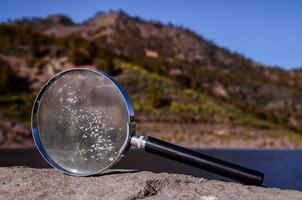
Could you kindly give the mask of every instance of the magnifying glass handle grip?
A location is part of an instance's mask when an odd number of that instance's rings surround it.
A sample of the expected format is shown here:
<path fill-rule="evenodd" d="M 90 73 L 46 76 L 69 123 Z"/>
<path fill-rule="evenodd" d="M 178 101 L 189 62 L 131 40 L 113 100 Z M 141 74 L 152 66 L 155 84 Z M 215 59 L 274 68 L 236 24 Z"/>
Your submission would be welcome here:
<path fill-rule="evenodd" d="M 147 137 L 145 144 L 145 151 L 154 154 L 168 158 L 176 161 L 196 167 L 202 169 L 239 181 L 245 184 L 252 185 L 262 185 L 264 175 L 263 173 L 228 162 L 212 157 L 205 155 L 201 153 L 184 148 L 173 144 L 150 137 Z"/>

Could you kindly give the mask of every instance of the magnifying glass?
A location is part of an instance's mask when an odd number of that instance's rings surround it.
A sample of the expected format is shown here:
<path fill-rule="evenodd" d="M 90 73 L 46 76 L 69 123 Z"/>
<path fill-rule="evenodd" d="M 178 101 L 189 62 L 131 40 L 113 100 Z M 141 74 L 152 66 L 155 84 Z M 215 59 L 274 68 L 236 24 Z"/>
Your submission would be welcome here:
<path fill-rule="evenodd" d="M 36 98 L 32 113 L 32 131 L 35 143 L 39 151 L 46 161 L 55 168 L 66 174 L 78 176 L 88 176 L 101 172 L 117 163 L 126 152 L 132 146 L 150 153 L 158 155 L 214 173 L 239 181 L 246 184 L 257 185 L 261 185 L 263 180 L 264 175 L 260 172 L 240 166 L 205 155 L 152 137 L 141 136 L 136 134 L 135 127 L 134 108 L 126 92 L 117 81 L 108 75 L 102 72 L 84 68 L 77 68 L 61 72 L 56 75 L 47 82 L 40 91 Z"/>

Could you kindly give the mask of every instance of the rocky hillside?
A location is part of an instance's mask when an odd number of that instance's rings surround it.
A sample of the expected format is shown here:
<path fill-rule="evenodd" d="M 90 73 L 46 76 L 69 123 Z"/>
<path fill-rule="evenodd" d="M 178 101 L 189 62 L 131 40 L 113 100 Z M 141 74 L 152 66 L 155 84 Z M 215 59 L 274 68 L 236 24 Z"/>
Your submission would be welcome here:
<path fill-rule="evenodd" d="M 138 115 L 137 119 L 142 123 L 151 123 L 176 124 L 174 123 L 221 125 L 248 127 L 252 127 L 258 130 L 269 130 L 296 133 L 302 132 L 302 82 L 300 70 L 286 71 L 276 67 L 272 67 L 257 63 L 239 54 L 220 47 L 187 29 L 152 21 L 146 21 L 136 17 L 132 17 L 122 12 L 112 12 L 110 13 L 100 13 L 80 24 L 76 24 L 66 16 L 58 15 L 50 16 L 43 19 L 37 18 L 17 20 L 0 25 L 0 112 L 4 121 L 16 121 L 16 124 L 28 127 L 30 109 L 34 94 L 49 77 L 62 70 L 76 66 L 85 66 L 105 71 L 118 79 L 130 94 L 134 102 Z M 0 132 L 5 133 L 2 141 L 16 140 L 4 125 L 0 124 Z M 203 131 L 194 130 L 198 133 Z"/>

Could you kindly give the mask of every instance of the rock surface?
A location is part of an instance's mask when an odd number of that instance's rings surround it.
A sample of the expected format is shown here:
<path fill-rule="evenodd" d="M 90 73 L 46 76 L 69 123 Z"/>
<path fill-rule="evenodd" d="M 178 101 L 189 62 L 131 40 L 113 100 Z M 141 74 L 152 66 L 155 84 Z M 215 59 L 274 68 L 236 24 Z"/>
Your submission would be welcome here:
<path fill-rule="evenodd" d="M 174 174 L 144 172 L 120 170 L 112 170 L 96 176 L 88 177 L 76 177 L 65 175 L 53 169 L 36 169 L 21 167 L 14 167 L 12 168 L 0 168 L 0 199 L 58 199 L 62 200 L 67 199 L 163 199 L 195 199 L 208 200 L 231 199 L 258 199 L 287 200 L 302 199 L 302 192 L 250 186 L 245 186 L 235 183 L 230 183 L 193 177 L 184 175 Z"/>

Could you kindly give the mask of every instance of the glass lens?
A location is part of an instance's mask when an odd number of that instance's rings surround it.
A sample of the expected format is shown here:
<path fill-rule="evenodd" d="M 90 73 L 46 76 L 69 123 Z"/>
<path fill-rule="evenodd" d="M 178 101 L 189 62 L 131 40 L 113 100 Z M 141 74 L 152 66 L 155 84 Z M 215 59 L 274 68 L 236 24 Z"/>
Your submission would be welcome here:
<path fill-rule="evenodd" d="M 103 75 L 91 70 L 80 69 L 68 71 L 64 73 L 59 77 L 51 81 L 44 93 L 40 102 L 37 115 L 38 119 L 38 127 L 42 144 L 48 155 L 56 164 L 70 172 L 82 175 L 95 173 L 107 167 L 119 157 L 119 152 L 126 142 L 128 138 L 128 127 L 129 117 L 126 104 L 122 95 L 116 85 L 109 79 Z"/>

